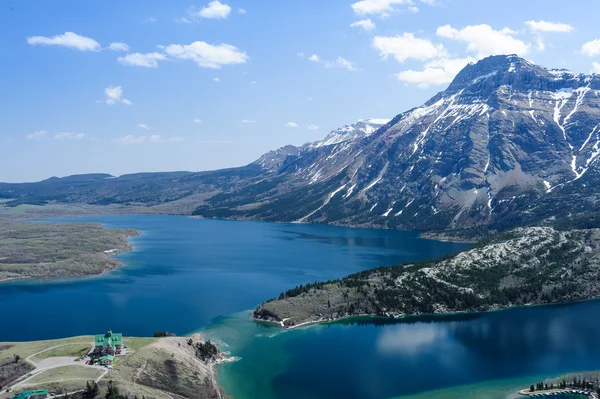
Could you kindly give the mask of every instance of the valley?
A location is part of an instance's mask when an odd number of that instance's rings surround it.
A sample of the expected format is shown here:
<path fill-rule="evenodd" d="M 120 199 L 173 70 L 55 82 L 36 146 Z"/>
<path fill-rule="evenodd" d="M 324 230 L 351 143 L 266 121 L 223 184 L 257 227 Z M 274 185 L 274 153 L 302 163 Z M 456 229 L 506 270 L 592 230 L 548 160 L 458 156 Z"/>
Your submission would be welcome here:
<path fill-rule="evenodd" d="M 421 106 L 399 114 L 392 119 L 366 119 L 335 130 L 322 140 L 300 146 L 289 145 L 267 153 L 251 164 L 242 167 L 205 172 L 141 173 L 116 177 L 104 174 L 91 174 L 49 179 L 38 183 L 0 184 L 0 196 L 10 208 L 23 204 L 45 204 L 110 205 L 114 212 L 192 214 L 202 217 L 285 222 L 329 223 L 348 226 L 405 229 L 423 232 L 444 232 L 455 236 L 482 237 L 488 230 L 501 231 L 525 225 L 547 225 L 563 228 L 599 228 L 597 189 L 600 177 L 598 167 L 600 80 L 597 75 L 576 74 L 566 70 L 545 68 L 513 55 L 488 57 L 465 67 L 448 87 Z"/>
<path fill-rule="evenodd" d="M 600 368 L 594 350 L 583 353 L 561 345 L 567 339 L 586 347 L 599 328 L 585 315 L 598 306 L 596 301 L 574 305 L 578 310 L 574 316 L 563 308 L 527 308 L 531 305 L 570 303 L 599 297 L 600 237 L 600 128 L 600 80 L 598 76 L 545 68 L 513 55 L 488 57 L 466 66 L 447 88 L 422 105 L 387 119 L 364 119 L 334 130 L 322 140 L 298 146 L 289 145 L 267 153 L 247 166 L 203 172 L 142 173 L 118 176 L 100 173 L 51 178 L 36 183 L 0 183 L 0 281 L 0 293 L 3 299 L 0 317 L 18 327 L 0 330 L 2 340 L 30 340 L 90 333 L 89 328 L 104 328 L 105 318 L 126 329 L 129 335 L 144 336 L 162 326 L 180 335 L 190 335 L 199 328 L 242 360 L 220 366 L 219 381 L 227 391 L 255 398 L 336 396 L 382 398 L 492 379 Z M 145 344 L 109 375 L 124 392 L 151 397 L 220 397 L 210 368 L 182 358 L 169 362 L 186 342 L 176 337 Z M 401 369 L 412 381 L 372 384 L 370 372 Z M 470 375 L 457 374 L 453 364 L 442 364 L 428 355 L 437 351 L 461 356 Z M 330 373 L 329 354 L 352 357 L 339 374 Z M 545 367 L 544 355 L 536 350 L 539 341 L 565 362 Z M 325 375 L 338 383 L 335 392 L 329 380 L 307 388 L 302 373 L 310 372 L 314 381 Z M 487 350 L 503 353 L 506 341 L 516 348 L 513 359 L 488 356 Z M 408 370 L 414 348 L 423 349 L 424 357 Z M 60 372 L 34 381 L 47 384 L 66 377 Z M 437 369 L 435 384 L 415 377 Z M 254 369 L 262 361 L 279 375 Z M 31 367 L 11 365 L 11 372 L 28 373 Z M 67 280 L 63 277 L 101 275 L 96 279 Z M 70 303 L 69 312 L 53 312 L 57 305 Z M 364 350 L 348 355 L 346 345 L 356 345 Z M 371 360 L 370 371 L 360 368 L 366 354 Z M 262 302 L 253 312 L 227 317 Z M 355 375 L 356 385 L 344 387 L 348 375 Z M 54 217 L 64 219 L 45 222 L 29 220 Z M 560 343 L 547 330 L 560 331 Z M 103 319 L 87 307 L 102 309 Z M 317 337 L 309 334 L 312 328 L 324 332 Z M 506 312 L 479 313 L 514 307 Z M 35 327 L 40 323 L 47 327 L 42 333 Z M 135 236 L 135 251 L 128 239 Z M 294 328 L 313 323 L 310 329 Z"/>

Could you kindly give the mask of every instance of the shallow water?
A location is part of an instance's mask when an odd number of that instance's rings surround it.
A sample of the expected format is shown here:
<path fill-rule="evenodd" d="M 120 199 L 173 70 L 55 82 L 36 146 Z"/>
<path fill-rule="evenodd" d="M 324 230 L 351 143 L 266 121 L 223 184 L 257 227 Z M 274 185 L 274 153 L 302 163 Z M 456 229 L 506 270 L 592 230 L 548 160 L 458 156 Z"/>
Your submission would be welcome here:
<path fill-rule="evenodd" d="M 501 399 L 546 377 L 578 370 L 600 369 L 600 347 L 596 344 L 600 331 L 600 321 L 594 316 L 600 313 L 600 300 L 567 305 L 523 308 L 483 314 L 411 318 L 401 322 L 387 323 L 381 320 L 361 319 L 282 332 L 278 329 L 251 322 L 242 314 L 215 322 L 208 330 L 210 337 L 240 344 L 231 346 L 233 353 L 243 358 L 238 362 L 222 366 L 220 378 L 229 393 L 238 398 L 386 398 L 437 390 L 414 398 L 496 398 Z"/>

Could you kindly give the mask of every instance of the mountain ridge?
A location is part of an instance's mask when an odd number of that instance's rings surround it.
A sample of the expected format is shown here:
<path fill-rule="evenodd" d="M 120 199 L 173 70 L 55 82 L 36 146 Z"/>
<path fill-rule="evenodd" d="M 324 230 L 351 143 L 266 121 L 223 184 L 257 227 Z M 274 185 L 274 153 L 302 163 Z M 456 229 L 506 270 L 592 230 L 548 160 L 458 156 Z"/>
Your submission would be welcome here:
<path fill-rule="evenodd" d="M 123 203 L 136 202 L 151 206 L 193 198 L 196 204 L 193 214 L 206 217 L 292 222 L 330 223 L 357 226 L 410 229 L 420 231 L 450 231 L 494 226 L 499 229 L 515 227 L 516 223 L 554 223 L 551 217 L 570 218 L 564 207 L 565 203 L 581 211 L 576 218 L 587 212 L 599 213 L 594 182 L 600 182 L 597 160 L 600 155 L 600 74 L 589 75 L 542 67 L 514 55 L 487 57 L 462 69 L 448 87 L 420 106 L 401 113 L 390 120 L 367 119 L 333 130 L 322 140 L 300 146 L 289 145 L 267 153 L 245 167 L 210 172 L 140 175 L 135 179 L 116 178 L 91 183 L 69 195 L 37 195 L 34 186 L 0 185 L 0 197 L 13 199 L 15 204 L 35 200 L 98 203 Z M 130 193 L 123 196 L 123 185 Z"/>

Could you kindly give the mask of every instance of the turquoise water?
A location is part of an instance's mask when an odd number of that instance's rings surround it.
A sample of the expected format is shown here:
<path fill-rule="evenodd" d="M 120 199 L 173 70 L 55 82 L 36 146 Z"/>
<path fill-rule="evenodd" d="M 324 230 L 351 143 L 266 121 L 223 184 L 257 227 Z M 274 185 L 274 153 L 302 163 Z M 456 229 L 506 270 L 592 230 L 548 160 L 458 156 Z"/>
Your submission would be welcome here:
<path fill-rule="evenodd" d="M 380 230 L 356 229 L 319 225 L 300 225 L 202 220 L 171 216 L 119 216 L 81 219 L 99 221 L 110 227 L 130 227 L 142 230 L 144 234 L 133 239 L 135 250 L 118 256 L 127 265 L 102 277 L 54 282 L 23 281 L 0 284 L 0 341 L 43 339 L 94 333 L 111 328 L 127 335 L 146 336 L 160 330 L 184 334 L 199 330 L 221 343 L 221 348 L 241 357 L 240 361 L 218 367 L 219 381 L 235 399 L 302 398 L 386 398 L 430 392 L 413 398 L 467 398 L 504 399 L 512 392 L 536 382 L 543 376 L 552 376 L 575 370 L 600 369 L 600 319 L 600 302 L 592 301 L 560 306 L 525 308 L 479 315 L 474 314 L 443 317 L 418 317 L 392 323 L 388 320 L 361 318 L 284 332 L 275 327 L 251 321 L 249 310 L 262 301 L 300 283 L 337 277 L 375 266 L 438 256 L 462 249 L 466 245 L 420 240 L 415 233 Z"/>
<path fill-rule="evenodd" d="M 238 398 L 385 398 L 443 389 L 435 395 L 425 395 L 421 398 L 478 398 L 501 399 L 548 376 L 579 370 L 600 369 L 600 346 L 596 344 L 600 335 L 599 300 L 568 305 L 522 308 L 484 314 L 475 314 L 440 317 L 419 317 L 393 323 L 377 320 L 361 319 L 283 332 L 277 329 L 248 321 L 243 314 L 217 321 L 206 331 L 210 336 L 234 343 L 230 350 L 243 358 L 238 362 L 221 366 L 221 381 L 229 393 Z M 442 390 L 459 384 L 460 389 Z M 523 376 L 535 376 L 522 379 L 513 381 Z"/>

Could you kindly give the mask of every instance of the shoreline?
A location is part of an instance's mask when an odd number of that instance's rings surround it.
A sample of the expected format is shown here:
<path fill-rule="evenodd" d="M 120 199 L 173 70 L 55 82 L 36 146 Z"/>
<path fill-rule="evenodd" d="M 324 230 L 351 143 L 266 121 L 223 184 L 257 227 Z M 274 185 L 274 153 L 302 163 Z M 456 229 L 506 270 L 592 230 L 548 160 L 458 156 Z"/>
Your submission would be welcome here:
<path fill-rule="evenodd" d="M 579 303 L 591 301 L 599 301 L 600 297 L 595 297 L 584 299 L 566 302 L 515 305 L 482 311 L 460 311 L 440 313 L 422 313 L 382 316 L 374 314 L 366 314 L 346 315 L 341 317 L 328 319 L 309 320 L 290 326 L 285 326 L 284 322 L 290 318 L 279 321 L 256 318 L 251 316 L 252 321 L 267 323 L 280 326 L 283 331 L 291 330 L 315 324 L 331 324 L 350 319 L 357 318 L 387 320 L 400 323 L 411 318 L 439 318 L 457 316 L 464 316 L 468 315 L 479 316 L 491 313 L 507 311 L 518 309 L 524 309 L 538 307 L 567 306 Z"/>
<path fill-rule="evenodd" d="M 334 222 L 335 223 L 318 223 L 306 222 L 284 221 L 269 221 L 261 219 L 238 217 L 223 218 L 209 217 L 201 215 L 195 215 L 181 215 L 192 219 L 203 220 L 239 221 L 265 223 L 281 224 L 300 225 L 308 225 L 319 226 L 317 225 L 340 227 L 355 229 L 385 230 L 403 232 L 407 232 L 416 234 L 418 238 L 429 240 L 452 243 L 463 244 L 476 244 L 482 237 L 477 237 L 471 238 L 452 235 L 447 235 L 443 232 L 439 233 L 435 232 L 422 232 L 406 229 L 393 228 L 377 225 L 372 225 L 368 224 L 358 225 L 347 224 Z"/>

